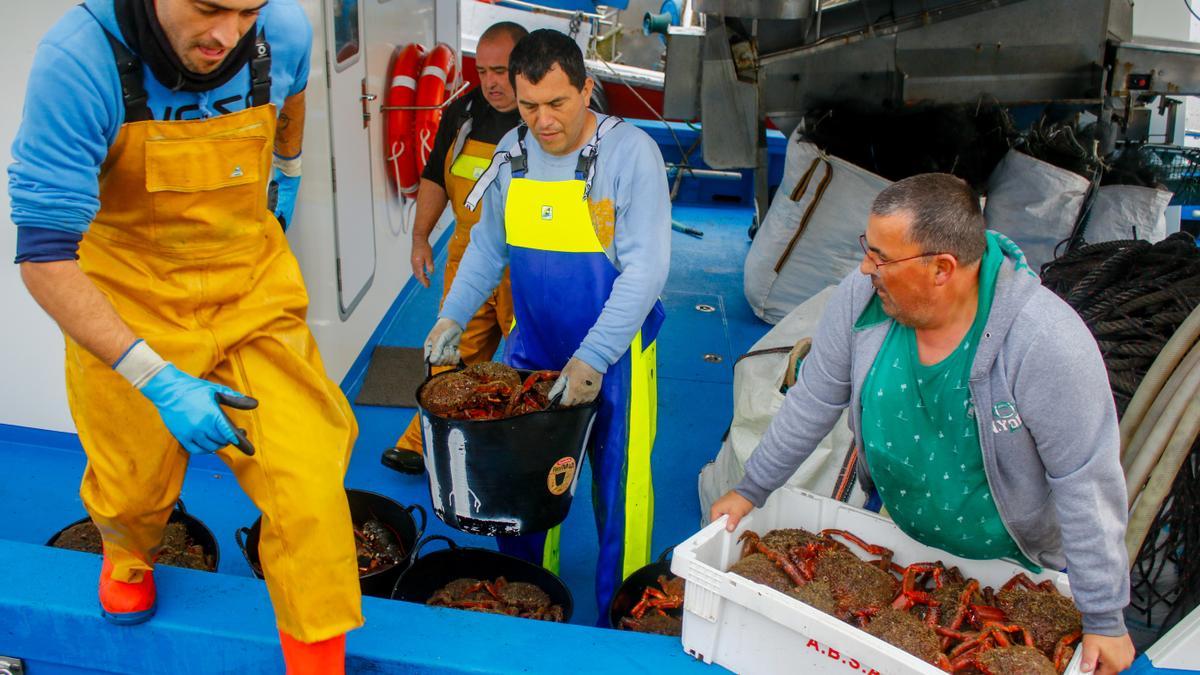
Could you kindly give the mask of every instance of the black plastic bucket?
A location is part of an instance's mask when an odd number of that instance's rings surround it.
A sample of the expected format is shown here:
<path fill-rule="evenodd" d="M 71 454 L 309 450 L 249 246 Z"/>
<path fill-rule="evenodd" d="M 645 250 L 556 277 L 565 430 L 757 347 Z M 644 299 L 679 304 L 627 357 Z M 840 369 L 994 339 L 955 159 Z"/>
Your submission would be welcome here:
<path fill-rule="evenodd" d="M 573 611 L 573 598 L 567 587 L 558 576 L 543 568 L 528 562 L 496 551 L 473 547 L 460 547 L 448 538 L 440 535 L 430 535 L 419 544 L 410 565 L 398 578 L 391 595 L 393 599 L 423 604 L 437 591 L 455 579 L 466 578 L 493 580 L 502 576 L 509 582 L 526 582 L 536 585 L 549 595 L 551 603 L 562 607 L 564 623 L 569 622 Z M 443 541 L 450 547 L 421 556 L 420 551 L 431 541 Z"/>
<path fill-rule="evenodd" d="M 472 534 L 509 536 L 545 531 L 561 523 L 567 517 L 598 405 L 594 402 L 570 408 L 555 408 L 498 420 L 458 420 L 437 416 L 420 406 L 422 390 L 436 378 L 449 375 L 453 371 L 428 377 L 416 393 L 422 424 L 422 437 L 426 469 L 434 512 L 447 525 Z M 523 379 L 535 371 L 518 370 Z"/>
<path fill-rule="evenodd" d="M 620 628 L 620 622 L 621 618 L 629 615 L 633 608 L 641 601 L 645 589 L 649 587 L 659 588 L 657 581 L 659 576 L 665 576 L 669 579 L 675 576 L 670 571 L 670 556 L 674 546 L 663 551 L 656 562 L 651 563 L 640 568 L 627 577 L 613 596 L 608 609 L 609 625 L 614 628 Z M 676 614 L 681 616 L 682 608 Z"/>
<path fill-rule="evenodd" d="M 214 571 L 219 569 L 220 553 L 217 541 L 210 529 L 194 516 L 187 511 L 182 500 L 178 500 L 174 509 L 169 518 L 168 523 L 181 522 L 185 527 L 189 537 L 207 553 L 212 556 Z M 56 532 L 47 542 L 46 546 L 53 546 L 60 536 L 67 530 L 77 525 L 89 522 L 91 518 L 86 516 L 73 522 Z"/>
<path fill-rule="evenodd" d="M 404 558 L 395 565 L 381 568 L 369 573 L 360 575 L 362 594 L 384 598 L 389 597 L 396 579 L 412 558 L 417 542 L 423 534 L 426 524 L 426 512 L 418 505 L 404 507 L 393 500 L 373 492 L 347 488 L 346 493 L 353 522 L 357 524 L 373 518 L 378 520 L 398 535 Z M 264 578 L 259 555 L 259 542 L 261 527 L 261 516 L 249 527 L 239 528 L 235 533 L 235 538 L 254 576 L 260 579 Z M 414 511 L 420 514 L 419 526 L 413 515 Z"/>

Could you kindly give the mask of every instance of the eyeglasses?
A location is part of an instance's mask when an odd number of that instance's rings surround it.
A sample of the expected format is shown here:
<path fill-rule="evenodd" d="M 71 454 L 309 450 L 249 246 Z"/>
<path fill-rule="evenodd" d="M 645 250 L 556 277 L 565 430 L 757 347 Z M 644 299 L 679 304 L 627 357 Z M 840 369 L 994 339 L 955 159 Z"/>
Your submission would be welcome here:
<path fill-rule="evenodd" d="M 868 248 L 865 233 L 859 235 L 859 240 L 860 246 L 864 254 L 877 269 L 894 264 L 924 257 L 945 254 L 945 252 L 928 252 L 894 260 L 882 261 L 878 260 L 875 254 Z"/>

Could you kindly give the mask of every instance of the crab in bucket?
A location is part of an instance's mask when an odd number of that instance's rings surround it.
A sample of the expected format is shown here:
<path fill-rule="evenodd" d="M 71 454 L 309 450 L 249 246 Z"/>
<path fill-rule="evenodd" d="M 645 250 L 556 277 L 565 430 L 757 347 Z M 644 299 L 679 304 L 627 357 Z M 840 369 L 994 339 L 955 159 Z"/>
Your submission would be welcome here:
<path fill-rule="evenodd" d="M 562 622 L 564 618 L 563 607 L 552 603 L 550 595 L 535 584 L 524 582 L 509 582 L 502 575 L 493 581 L 470 578 L 455 579 L 437 591 L 426 601 L 427 605 L 444 607 L 556 622 Z"/>
<path fill-rule="evenodd" d="M 431 379 L 421 391 L 421 406 L 432 414 L 450 419 L 495 420 L 547 409 L 550 405 L 549 392 L 560 372 L 546 370 L 533 372 L 523 380 L 517 370 L 501 363 L 485 362 L 469 366 L 462 370 L 439 375 Z"/>
<path fill-rule="evenodd" d="M 640 632 L 679 636 L 682 632 L 682 620 L 674 613 L 668 613 L 668 610 L 677 610 L 683 607 L 685 582 L 683 577 L 659 575 L 655 584 L 646 587 L 639 602 L 630 610 L 629 615 L 620 619 L 619 628 Z"/>

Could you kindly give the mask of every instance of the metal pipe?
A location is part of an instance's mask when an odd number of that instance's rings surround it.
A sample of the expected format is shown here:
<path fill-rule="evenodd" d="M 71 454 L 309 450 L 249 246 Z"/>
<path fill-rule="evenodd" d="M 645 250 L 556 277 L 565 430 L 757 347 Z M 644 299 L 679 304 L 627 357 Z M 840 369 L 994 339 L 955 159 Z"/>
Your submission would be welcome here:
<path fill-rule="evenodd" d="M 603 14 L 561 9 L 542 5 L 522 0 L 503 0 L 499 4 L 526 8 L 531 10 L 535 13 L 542 13 L 570 17 L 580 15 L 586 18 L 595 19 L 603 21 L 608 19 Z"/>
<path fill-rule="evenodd" d="M 407 110 L 411 111 L 434 110 L 438 110 L 446 108 L 459 98 L 470 88 L 471 84 L 464 81 L 460 87 L 455 92 L 439 105 L 433 106 L 388 106 L 386 105 L 380 106 L 380 111 L 396 111 Z"/>
<path fill-rule="evenodd" d="M 666 163 L 665 166 L 669 175 L 673 171 L 680 171 L 696 177 L 703 177 L 720 179 L 725 180 L 741 180 L 743 176 L 742 172 L 710 169 L 695 168 L 673 163 Z"/>

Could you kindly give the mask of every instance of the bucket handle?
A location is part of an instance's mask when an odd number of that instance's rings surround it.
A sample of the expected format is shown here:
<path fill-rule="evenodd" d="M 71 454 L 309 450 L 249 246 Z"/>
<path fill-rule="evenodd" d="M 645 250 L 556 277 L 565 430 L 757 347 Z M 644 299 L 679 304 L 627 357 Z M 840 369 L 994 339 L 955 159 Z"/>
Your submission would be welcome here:
<path fill-rule="evenodd" d="M 182 514 L 187 514 L 189 513 L 182 499 L 180 497 L 176 502 L 174 510 Z"/>
<path fill-rule="evenodd" d="M 454 541 L 447 537 L 442 535 L 430 535 L 417 543 L 409 559 L 408 567 L 398 576 L 388 599 L 395 599 L 401 582 L 407 573 L 417 561 L 421 551 L 426 545 L 432 541 L 440 540 L 446 542 L 450 550 L 454 550 L 460 547 Z M 424 511 L 422 508 L 422 513 L 424 516 Z"/>
<path fill-rule="evenodd" d="M 411 515 L 414 515 L 414 511 L 420 513 L 420 523 L 414 540 L 419 542 L 423 536 L 427 525 L 427 513 L 424 508 L 417 504 L 413 504 L 403 509 Z M 414 550 L 413 555 L 416 556 L 416 550 Z"/>
<path fill-rule="evenodd" d="M 428 381 L 432 376 L 432 364 L 427 359 L 423 359 L 423 361 L 425 381 Z M 450 372 L 462 370 L 467 367 L 464 361 L 460 359 L 452 368 L 452 371 L 445 371 Z"/>
<path fill-rule="evenodd" d="M 657 562 L 661 563 L 665 562 L 671 558 L 671 555 L 676 545 L 672 545 L 667 547 L 657 558 Z"/>
<path fill-rule="evenodd" d="M 241 552 L 247 564 L 253 572 L 254 567 L 250 560 L 245 539 L 249 536 L 250 528 L 246 527 L 236 529 L 234 535 L 235 541 Z"/>
<path fill-rule="evenodd" d="M 420 552 L 424 547 L 428 543 L 439 540 L 446 542 L 451 550 L 459 548 L 459 545 L 450 538 L 443 535 L 430 535 L 418 543 L 413 552 L 412 560 L 415 561 L 419 556 Z"/>

